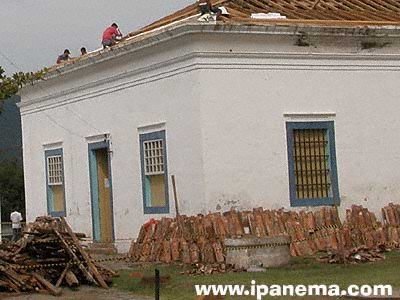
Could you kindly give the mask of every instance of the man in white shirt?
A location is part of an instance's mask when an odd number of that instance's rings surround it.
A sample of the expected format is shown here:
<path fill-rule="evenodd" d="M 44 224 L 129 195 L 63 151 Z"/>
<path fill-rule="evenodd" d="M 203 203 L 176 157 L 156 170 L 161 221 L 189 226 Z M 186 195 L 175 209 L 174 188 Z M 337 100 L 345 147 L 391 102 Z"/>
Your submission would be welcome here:
<path fill-rule="evenodd" d="M 20 212 L 15 211 L 10 214 L 10 218 L 12 223 L 12 230 L 13 232 L 12 241 L 16 241 L 20 238 L 21 232 L 21 221 L 23 220 L 22 216 Z"/>

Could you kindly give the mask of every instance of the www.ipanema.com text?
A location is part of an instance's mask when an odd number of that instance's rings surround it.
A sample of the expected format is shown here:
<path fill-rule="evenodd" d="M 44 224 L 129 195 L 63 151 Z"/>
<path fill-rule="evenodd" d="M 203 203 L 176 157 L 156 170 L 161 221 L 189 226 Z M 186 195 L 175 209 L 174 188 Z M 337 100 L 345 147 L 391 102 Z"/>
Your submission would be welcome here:
<path fill-rule="evenodd" d="M 249 296 L 254 297 L 258 300 L 264 299 L 264 297 L 274 297 L 291 296 L 295 297 L 314 296 L 328 296 L 333 297 L 348 296 L 355 297 L 360 296 L 364 297 L 379 296 L 393 296 L 393 289 L 391 285 L 350 285 L 346 288 L 342 288 L 338 285 L 333 284 L 331 285 L 270 285 L 258 284 L 253 280 L 250 285 L 195 285 L 195 291 L 197 296 Z"/>

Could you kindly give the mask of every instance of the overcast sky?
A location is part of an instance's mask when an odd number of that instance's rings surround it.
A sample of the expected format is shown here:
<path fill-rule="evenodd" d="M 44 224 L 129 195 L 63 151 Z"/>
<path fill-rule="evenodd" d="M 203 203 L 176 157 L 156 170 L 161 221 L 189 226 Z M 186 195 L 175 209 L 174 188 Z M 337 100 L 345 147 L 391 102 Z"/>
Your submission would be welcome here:
<path fill-rule="evenodd" d="M 196 1 L 194 0 L 175 0 L 171 1 L 161 0 L 69 0 L 65 1 L 57 0 L 0 0 L 0 65 L 10 74 L 20 70 L 27 71 L 35 71 L 54 64 L 58 56 L 66 48 L 70 49 L 73 56 L 78 56 L 80 47 L 84 46 L 90 51 L 100 47 L 102 31 L 113 22 L 117 22 L 123 34 L 133 31 L 183 7 Z"/>

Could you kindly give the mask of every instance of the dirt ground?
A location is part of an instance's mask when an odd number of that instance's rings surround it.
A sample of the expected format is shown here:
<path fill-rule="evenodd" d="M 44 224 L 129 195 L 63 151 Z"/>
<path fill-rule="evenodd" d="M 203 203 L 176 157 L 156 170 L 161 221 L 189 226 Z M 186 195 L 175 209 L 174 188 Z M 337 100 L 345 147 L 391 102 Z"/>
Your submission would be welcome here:
<path fill-rule="evenodd" d="M 2 295 L 0 293 L 0 299 L 15 300 L 46 300 L 54 298 L 54 299 L 73 300 L 108 300 L 112 299 L 129 300 L 149 300 L 154 298 L 134 295 L 128 292 L 121 291 L 112 288 L 107 290 L 102 289 L 94 287 L 86 286 L 80 286 L 78 290 L 73 290 L 66 288 L 63 289 L 63 294 L 59 297 L 53 297 L 46 294 L 26 294 L 14 295 L 16 294 Z M 117 271 L 125 269 L 130 269 L 134 264 L 123 261 L 113 261 L 115 262 L 110 262 L 102 263 L 106 266 Z M 96 255 L 93 258 L 98 259 L 108 258 L 110 256 Z"/>
<path fill-rule="evenodd" d="M 77 291 L 73 291 L 67 288 L 63 289 L 63 294 L 59 297 L 52 297 L 47 294 L 27 294 L 8 296 L 1 296 L 0 299 L 15 300 L 46 300 L 54 298 L 54 299 L 73 300 L 108 300 L 112 299 L 129 300 L 149 300 L 154 298 L 141 297 L 133 295 L 129 293 L 120 291 L 113 289 L 105 290 L 97 288 L 92 287 L 82 286 Z"/>

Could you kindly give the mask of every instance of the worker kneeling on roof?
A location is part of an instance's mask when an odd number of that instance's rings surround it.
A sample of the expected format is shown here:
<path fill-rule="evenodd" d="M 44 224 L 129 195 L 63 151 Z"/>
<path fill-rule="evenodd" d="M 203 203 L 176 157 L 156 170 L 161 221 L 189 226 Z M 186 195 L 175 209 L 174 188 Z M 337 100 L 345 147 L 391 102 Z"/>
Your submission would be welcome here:
<path fill-rule="evenodd" d="M 114 23 L 103 32 L 102 41 L 103 48 L 110 47 L 114 45 L 115 45 L 118 40 L 118 38 L 122 37 L 122 33 L 120 32 L 117 24 L 115 23 Z"/>
<path fill-rule="evenodd" d="M 56 62 L 58 64 L 60 64 L 64 62 L 69 60 L 70 58 L 70 51 L 67 49 L 65 49 L 63 53 L 64 54 L 59 55 Z"/>

